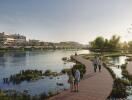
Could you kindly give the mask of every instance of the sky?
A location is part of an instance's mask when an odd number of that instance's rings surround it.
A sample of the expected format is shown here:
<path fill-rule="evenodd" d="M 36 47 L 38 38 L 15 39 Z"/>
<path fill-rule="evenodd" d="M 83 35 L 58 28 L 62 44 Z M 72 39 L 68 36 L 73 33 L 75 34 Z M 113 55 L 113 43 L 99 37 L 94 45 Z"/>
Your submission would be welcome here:
<path fill-rule="evenodd" d="M 0 32 L 4 32 L 9 34 L 18 33 L 24 35 L 29 39 L 36 39 L 44 41 L 54 42 L 67 41 L 74 41 L 86 44 L 94 39 L 98 36 L 103 36 L 107 38 L 109 38 L 113 35 L 115 34 L 121 36 L 121 40 L 123 41 L 127 41 L 132 40 L 132 32 L 128 32 L 128 30 L 132 25 L 132 0 L 0 0 Z"/>

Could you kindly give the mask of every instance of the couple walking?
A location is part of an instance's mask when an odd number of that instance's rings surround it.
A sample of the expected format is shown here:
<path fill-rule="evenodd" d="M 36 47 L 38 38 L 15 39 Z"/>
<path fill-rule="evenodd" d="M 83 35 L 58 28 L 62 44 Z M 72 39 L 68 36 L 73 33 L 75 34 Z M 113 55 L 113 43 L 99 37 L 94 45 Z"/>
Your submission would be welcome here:
<path fill-rule="evenodd" d="M 100 72 L 101 72 L 101 68 L 102 64 L 101 57 L 97 57 L 95 56 L 93 60 L 94 71 L 95 73 L 98 67 L 99 71 Z"/>
<path fill-rule="evenodd" d="M 78 92 L 79 85 L 80 79 L 80 71 L 78 69 L 74 70 L 72 68 L 72 70 L 69 74 L 69 78 L 68 83 L 69 81 L 70 85 L 71 92 Z"/>

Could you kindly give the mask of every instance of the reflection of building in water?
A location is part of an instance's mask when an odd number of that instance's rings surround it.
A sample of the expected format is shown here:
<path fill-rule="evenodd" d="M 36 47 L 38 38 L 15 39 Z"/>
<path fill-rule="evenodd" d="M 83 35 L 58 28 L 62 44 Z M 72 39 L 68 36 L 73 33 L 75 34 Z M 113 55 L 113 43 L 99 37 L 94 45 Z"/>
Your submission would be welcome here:
<path fill-rule="evenodd" d="M 6 54 L 5 58 L 7 61 L 6 63 L 7 65 L 14 64 L 14 66 L 24 66 L 26 64 L 27 56 L 27 52 L 9 52 L 7 53 Z"/>
<path fill-rule="evenodd" d="M 26 52 L 15 52 L 14 54 L 13 52 L 13 57 L 25 57 L 26 56 Z"/>

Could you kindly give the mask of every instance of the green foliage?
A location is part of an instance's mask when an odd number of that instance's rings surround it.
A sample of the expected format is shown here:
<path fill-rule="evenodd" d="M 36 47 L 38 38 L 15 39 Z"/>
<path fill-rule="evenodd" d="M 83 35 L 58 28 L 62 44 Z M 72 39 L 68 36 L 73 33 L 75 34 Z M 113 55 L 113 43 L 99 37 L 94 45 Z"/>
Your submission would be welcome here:
<path fill-rule="evenodd" d="M 117 78 L 117 79 L 114 80 L 114 82 L 113 89 L 109 98 L 125 98 L 129 95 L 128 94 L 126 91 L 126 87 L 123 80 Z"/>
<path fill-rule="evenodd" d="M 44 74 L 46 76 L 52 75 L 51 74 L 51 70 L 46 70 Z"/>
<path fill-rule="evenodd" d="M 102 37 L 97 37 L 94 41 L 90 42 L 91 48 L 89 49 L 102 52 L 105 51 L 117 51 L 121 48 L 120 43 L 120 37 L 119 37 L 115 35 L 113 36 L 112 37 L 112 38 L 108 40 L 109 39 L 105 39 Z"/>
<path fill-rule="evenodd" d="M 62 71 L 61 71 L 63 74 L 68 73 L 72 72 L 71 71 L 71 69 L 65 68 L 67 69 L 62 69 Z"/>
<path fill-rule="evenodd" d="M 39 77 L 40 76 L 44 75 L 43 74 L 41 70 L 21 70 L 23 71 L 19 71 L 21 72 L 13 75 L 12 75 L 8 78 L 8 82 L 13 82 L 15 84 L 19 84 L 23 81 L 29 81 Z M 4 80 L 6 79 L 3 79 L 5 84 L 6 83 L 8 83 Z"/>
<path fill-rule="evenodd" d="M 45 93 L 45 92 L 38 95 L 34 95 L 34 96 L 27 94 L 29 93 L 14 91 L 16 90 L 9 91 L 11 90 L 7 91 L 9 90 L 5 91 L 7 92 L 3 91 L 0 90 L 0 100 L 45 100 L 46 99 L 47 100 L 48 98 L 58 94 L 58 92 L 48 92 L 48 94 Z M 2 92 L 4 95 L 1 95 Z"/>
<path fill-rule="evenodd" d="M 19 72 L 19 73 L 12 75 L 11 74 L 9 78 L 3 78 L 3 82 L 5 83 L 9 83 L 12 82 L 14 84 L 19 84 L 23 81 L 28 81 L 37 80 L 41 78 L 43 77 L 41 76 L 50 76 L 51 75 L 55 77 L 62 74 L 63 73 L 52 72 L 51 70 L 47 70 L 44 72 L 41 71 L 43 70 L 23 70 Z"/>
<path fill-rule="evenodd" d="M 113 36 L 112 37 L 109 41 L 109 44 L 111 48 L 111 49 L 115 50 L 113 49 L 119 49 L 120 47 L 119 48 L 120 37 L 115 35 Z"/>
<path fill-rule="evenodd" d="M 98 37 L 92 42 L 91 43 L 92 47 L 96 49 L 101 49 L 102 50 L 104 46 L 104 42 L 105 44 L 104 39 L 103 37 Z"/>
<path fill-rule="evenodd" d="M 125 84 L 128 86 L 132 85 L 132 75 L 130 75 L 126 68 L 127 66 L 127 62 L 125 65 L 124 63 L 121 67 L 122 69 L 122 73 L 123 77 L 127 79 L 128 80 L 130 81 Z"/>
<path fill-rule="evenodd" d="M 77 68 L 80 72 L 80 74 L 81 80 L 86 72 L 86 67 L 84 65 L 80 64 L 75 64 L 77 65 L 74 65 L 72 69 L 74 73 Z"/>
<path fill-rule="evenodd" d="M 132 41 L 129 41 L 128 44 L 129 47 L 129 51 L 132 51 Z"/>
<path fill-rule="evenodd" d="M 111 93 L 109 97 L 107 98 L 110 99 L 114 99 L 125 98 L 129 95 L 128 94 L 126 91 L 126 86 L 130 84 L 129 81 L 116 78 L 116 76 L 114 72 L 112 71 L 113 70 L 108 67 L 107 66 L 104 62 L 103 65 L 108 71 L 109 71 L 112 76 L 114 80 L 113 88 Z M 124 66 L 121 67 L 125 68 L 125 64 Z"/>

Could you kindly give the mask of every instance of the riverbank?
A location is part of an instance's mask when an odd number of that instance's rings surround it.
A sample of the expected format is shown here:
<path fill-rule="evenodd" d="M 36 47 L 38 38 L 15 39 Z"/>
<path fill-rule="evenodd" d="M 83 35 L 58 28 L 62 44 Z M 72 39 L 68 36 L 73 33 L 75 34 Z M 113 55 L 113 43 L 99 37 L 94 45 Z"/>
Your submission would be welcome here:
<path fill-rule="evenodd" d="M 21 47 L 22 48 L 0 48 L 0 53 L 9 52 L 18 52 L 31 51 L 39 51 L 52 50 L 86 50 L 88 49 L 80 48 L 37 48 L 33 47 L 29 48 L 25 48 Z"/>
<path fill-rule="evenodd" d="M 100 53 L 96 52 L 92 52 L 89 54 L 82 54 L 85 59 L 89 59 L 95 57 L 96 56 L 109 57 L 114 57 L 123 56 L 132 57 L 132 52 L 126 52 L 128 53 L 124 52 L 106 52 Z"/>

